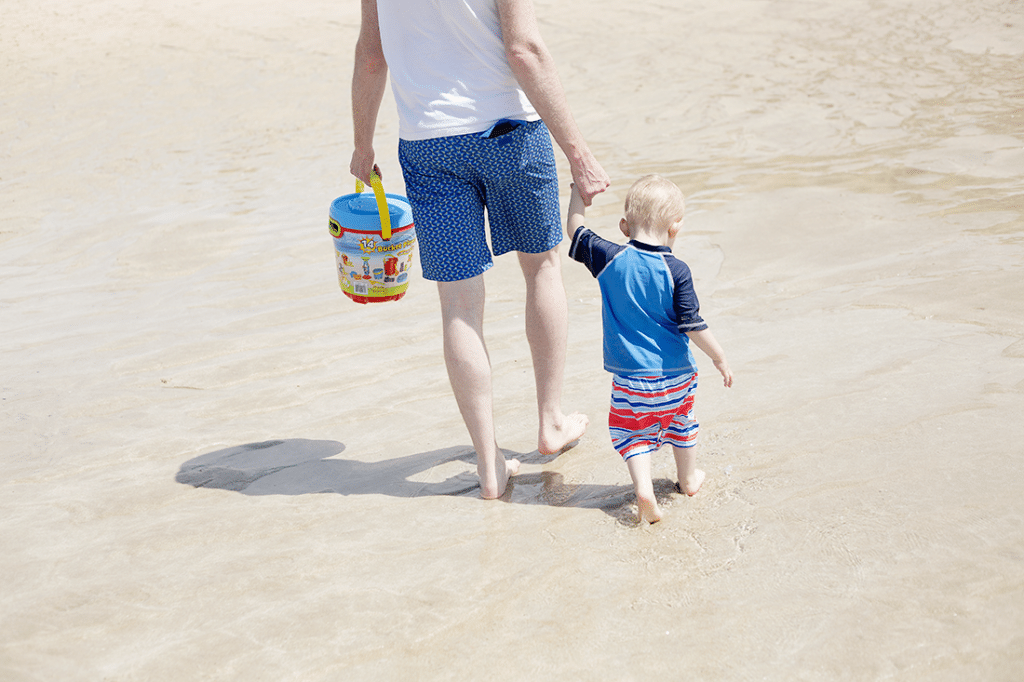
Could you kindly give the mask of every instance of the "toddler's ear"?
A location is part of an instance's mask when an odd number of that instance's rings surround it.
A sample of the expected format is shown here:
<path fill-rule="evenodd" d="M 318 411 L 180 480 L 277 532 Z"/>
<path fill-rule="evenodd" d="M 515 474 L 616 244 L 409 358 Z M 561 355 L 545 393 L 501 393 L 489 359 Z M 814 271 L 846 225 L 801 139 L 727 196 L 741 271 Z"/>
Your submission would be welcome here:
<path fill-rule="evenodd" d="M 674 239 L 682 229 L 685 219 L 681 218 L 670 225 L 668 229 L 668 235 L 670 239 Z"/>
<path fill-rule="evenodd" d="M 620 231 L 628 238 L 630 238 L 630 232 L 629 225 L 624 217 L 620 220 L 619 227 Z"/>

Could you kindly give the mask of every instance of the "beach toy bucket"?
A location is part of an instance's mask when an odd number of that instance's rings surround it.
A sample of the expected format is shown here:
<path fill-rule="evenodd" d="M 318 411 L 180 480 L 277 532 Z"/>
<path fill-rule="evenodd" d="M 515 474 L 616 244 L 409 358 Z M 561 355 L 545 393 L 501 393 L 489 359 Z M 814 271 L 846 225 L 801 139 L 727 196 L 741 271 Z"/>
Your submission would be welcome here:
<path fill-rule="evenodd" d="M 407 199 L 401 195 L 385 193 L 378 176 L 371 177 L 373 193 L 364 193 L 364 183 L 357 181 L 355 194 L 341 196 L 331 203 L 329 215 L 329 227 L 334 243 L 339 284 L 344 294 L 360 304 L 400 300 L 407 291 L 416 240 L 411 208 Z"/>

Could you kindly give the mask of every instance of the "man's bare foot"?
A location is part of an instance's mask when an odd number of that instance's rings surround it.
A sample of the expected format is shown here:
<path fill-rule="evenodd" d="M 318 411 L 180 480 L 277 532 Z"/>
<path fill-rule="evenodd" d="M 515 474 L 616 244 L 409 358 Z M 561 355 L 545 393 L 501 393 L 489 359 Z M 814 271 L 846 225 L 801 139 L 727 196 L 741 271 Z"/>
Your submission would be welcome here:
<path fill-rule="evenodd" d="M 485 482 L 482 476 L 480 481 L 481 495 L 484 499 L 498 499 L 504 495 L 509 479 L 518 473 L 520 466 L 520 461 L 514 458 L 505 461 L 505 474 L 500 481 L 489 482 Z"/>
<path fill-rule="evenodd" d="M 651 524 L 659 522 L 662 518 L 662 513 L 654 496 L 648 497 L 638 495 L 637 500 L 639 516 L 641 521 L 645 521 Z"/>
<path fill-rule="evenodd" d="M 560 427 L 550 429 L 545 433 L 543 429 L 539 436 L 538 450 L 540 454 L 545 455 L 559 454 L 566 451 L 575 445 L 584 434 L 589 423 L 589 418 L 585 415 L 577 412 L 569 415 L 564 418 Z"/>
<path fill-rule="evenodd" d="M 676 484 L 676 488 L 680 493 L 684 493 L 689 496 L 694 496 L 700 489 L 706 477 L 705 471 L 699 469 L 695 469 L 693 475 L 687 479 Z"/>

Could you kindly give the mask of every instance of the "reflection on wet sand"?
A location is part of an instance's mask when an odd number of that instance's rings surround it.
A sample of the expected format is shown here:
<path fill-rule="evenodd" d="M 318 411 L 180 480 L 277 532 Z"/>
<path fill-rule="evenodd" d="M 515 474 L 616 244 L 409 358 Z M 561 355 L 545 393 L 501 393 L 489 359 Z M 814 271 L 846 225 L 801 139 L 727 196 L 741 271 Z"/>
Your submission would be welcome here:
<path fill-rule="evenodd" d="M 309 494 L 382 495 L 411 498 L 436 495 L 479 497 L 479 483 L 475 470 L 475 453 L 467 447 L 455 447 L 376 462 L 364 462 L 336 457 L 344 450 L 344 444 L 333 441 L 313 441 L 305 439 L 288 439 L 251 443 L 207 453 L 183 463 L 175 478 L 177 482 L 197 487 L 223 489 L 250 495 L 305 495 Z M 599 509 L 628 525 L 636 525 L 634 496 L 630 485 L 602 485 L 571 483 L 559 471 L 540 471 L 516 476 L 502 500 L 513 503 Z M 514 457 L 527 465 L 551 462 L 554 456 L 505 451 L 506 457 Z M 672 481 L 661 479 L 656 482 L 656 494 L 664 501 L 675 492 Z M 444 480 L 433 474 L 444 470 Z M 463 466 L 450 467 L 457 462 Z"/>

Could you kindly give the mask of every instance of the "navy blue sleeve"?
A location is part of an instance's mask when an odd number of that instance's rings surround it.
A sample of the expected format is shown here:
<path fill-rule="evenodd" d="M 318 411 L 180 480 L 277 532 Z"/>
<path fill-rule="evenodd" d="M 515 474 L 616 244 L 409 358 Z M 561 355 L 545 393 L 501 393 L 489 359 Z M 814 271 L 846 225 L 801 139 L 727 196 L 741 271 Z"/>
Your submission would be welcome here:
<path fill-rule="evenodd" d="M 569 253 L 570 258 L 584 264 L 595 278 L 601 273 L 609 262 L 622 250 L 627 247 L 604 239 L 586 227 L 582 226 L 576 230 L 571 243 Z"/>
<path fill-rule="evenodd" d="M 683 262 L 672 256 L 666 256 L 665 261 L 672 275 L 674 288 L 673 293 L 673 306 L 677 317 L 679 333 L 699 331 L 707 329 L 707 325 L 699 315 L 699 303 L 693 286 L 692 277 L 689 267 Z"/>

